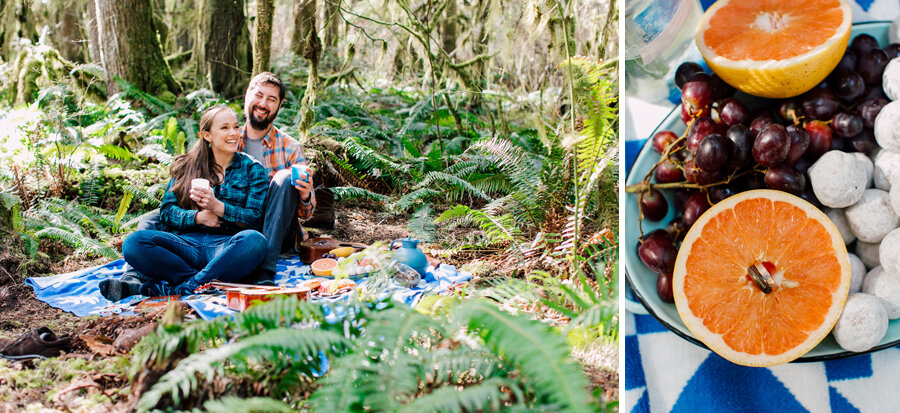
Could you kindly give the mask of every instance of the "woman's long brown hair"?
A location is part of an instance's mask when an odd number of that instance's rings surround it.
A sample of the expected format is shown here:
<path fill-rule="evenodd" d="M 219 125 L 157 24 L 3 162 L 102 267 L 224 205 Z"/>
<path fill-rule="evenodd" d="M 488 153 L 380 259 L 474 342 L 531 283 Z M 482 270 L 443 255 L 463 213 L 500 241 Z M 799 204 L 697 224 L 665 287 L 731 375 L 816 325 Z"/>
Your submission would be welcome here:
<path fill-rule="evenodd" d="M 185 209 L 201 209 L 189 196 L 192 179 L 203 178 L 209 180 L 211 186 L 219 185 L 219 173 L 223 172 L 215 160 L 209 143 L 198 135 L 198 139 L 188 153 L 176 157 L 170 167 L 170 174 L 174 180 L 172 190 L 177 200 L 178 206 Z M 212 127 L 212 121 L 218 114 L 226 110 L 234 111 L 225 104 L 217 104 L 207 109 L 200 118 L 199 127 L 201 132 L 209 132 Z"/>

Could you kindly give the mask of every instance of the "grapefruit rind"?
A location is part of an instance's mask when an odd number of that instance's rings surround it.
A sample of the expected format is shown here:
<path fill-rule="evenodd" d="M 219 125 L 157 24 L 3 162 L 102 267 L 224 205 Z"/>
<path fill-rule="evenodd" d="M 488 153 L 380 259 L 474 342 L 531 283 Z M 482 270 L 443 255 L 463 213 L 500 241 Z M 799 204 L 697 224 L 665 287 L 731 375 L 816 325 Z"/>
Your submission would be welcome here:
<path fill-rule="evenodd" d="M 758 367 L 772 366 L 789 362 L 807 353 L 827 336 L 839 318 L 848 294 L 851 274 L 849 257 L 839 232 L 826 215 L 812 205 L 797 197 L 783 192 L 771 190 L 752 190 L 732 196 L 714 205 L 698 219 L 686 235 L 677 256 L 673 278 L 673 290 L 674 300 L 680 317 L 688 329 L 709 348 L 724 358 L 736 364 Z M 819 223 L 829 235 L 832 247 L 840 268 L 840 274 L 826 274 L 822 276 L 840 277 L 839 285 L 832 293 L 831 304 L 820 325 L 808 333 L 807 338 L 787 351 L 777 354 L 754 354 L 736 350 L 727 344 L 721 335 L 712 331 L 704 325 L 703 320 L 691 311 L 685 291 L 685 278 L 687 274 L 687 260 L 694 245 L 706 224 L 721 212 L 730 209 L 742 202 L 760 198 L 767 199 L 772 202 L 786 202 L 803 210 L 809 218 Z M 752 311 L 748 307 L 740 311 Z"/>
<path fill-rule="evenodd" d="M 813 49 L 794 57 L 782 60 L 734 60 L 717 54 L 705 41 L 704 34 L 710 26 L 710 19 L 720 9 L 728 4 L 729 0 L 715 2 L 704 14 L 695 35 L 695 41 L 699 51 L 710 68 L 725 82 L 746 93 L 756 96 L 768 98 L 787 98 L 797 96 L 811 89 L 827 77 L 840 61 L 849 43 L 852 23 L 852 11 L 846 0 L 838 0 L 843 14 L 843 20 L 830 38 Z"/>

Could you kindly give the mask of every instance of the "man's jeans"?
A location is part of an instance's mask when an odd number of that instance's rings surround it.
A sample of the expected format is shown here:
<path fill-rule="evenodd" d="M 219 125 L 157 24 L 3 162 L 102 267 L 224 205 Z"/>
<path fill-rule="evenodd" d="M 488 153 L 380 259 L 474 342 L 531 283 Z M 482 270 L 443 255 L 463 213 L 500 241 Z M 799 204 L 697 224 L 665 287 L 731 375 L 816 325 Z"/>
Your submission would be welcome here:
<path fill-rule="evenodd" d="M 202 233 L 173 234 L 169 232 L 150 230 L 136 232 L 127 237 L 123 244 L 123 254 L 127 262 L 144 275 L 153 279 L 163 281 L 175 286 L 187 281 L 194 285 L 198 286 L 216 279 L 225 282 L 235 282 L 248 275 L 259 265 L 267 248 L 265 238 L 256 230 L 244 230 L 234 236 Z"/>
<path fill-rule="evenodd" d="M 268 245 L 266 255 L 258 269 L 275 272 L 278 258 L 281 252 L 293 249 L 299 227 L 297 214 L 299 198 L 299 193 L 292 184 L 290 169 L 277 172 L 271 181 L 266 199 L 264 222 L 262 233 L 266 238 Z"/>

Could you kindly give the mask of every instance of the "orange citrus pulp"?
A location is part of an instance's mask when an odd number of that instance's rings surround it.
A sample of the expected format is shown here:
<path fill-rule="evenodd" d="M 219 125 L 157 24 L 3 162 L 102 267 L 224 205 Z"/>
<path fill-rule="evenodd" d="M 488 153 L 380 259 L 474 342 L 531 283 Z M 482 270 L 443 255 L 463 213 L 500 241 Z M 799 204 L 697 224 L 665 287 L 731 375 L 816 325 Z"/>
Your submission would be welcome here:
<path fill-rule="evenodd" d="M 770 98 L 786 98 L 804 93 L 823 80 L 836 66 L 848 45 L 852 20 L 851 9 L 846 0 L 807 0 L 793 1 L 771 0 L 719 0 L 706 11 L 695 35 L 697 46 L 710 68 L 726 82 L 748 94 Z"/>
<path fill-rule="evenodd" d="M 687 233 L 677 256 L 673 279 L 673 292 L 678 312 L 688 329 L 712 350 L 734 363 L 751 366 L 769 366 L 789 362 L 808 352 L 828 334 L 839 317 L 849 290 L 850 266 L 846 248 L 839 233 L 826 215 L 804 200 L 784 192 L 769 190 L 755 190 L 741 193 L 719 202 L 702 215 Z M 767 274 L 771 292 L 767 294 L 753 279 L 749 266 Z"/>

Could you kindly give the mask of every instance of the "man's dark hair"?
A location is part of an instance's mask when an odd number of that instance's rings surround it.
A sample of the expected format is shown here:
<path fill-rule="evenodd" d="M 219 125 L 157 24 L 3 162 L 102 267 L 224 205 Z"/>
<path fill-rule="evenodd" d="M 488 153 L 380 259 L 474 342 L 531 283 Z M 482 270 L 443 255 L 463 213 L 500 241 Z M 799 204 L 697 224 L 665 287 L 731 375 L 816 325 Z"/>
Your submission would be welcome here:
<path fill-rule="evenodd" d="M 286 87 L 282 81 L 274 74 L 270 72 L 261 72 L 252 78 L 248 87 L 248 90 L 253 88 L 261 84 L 267 84 L 277 86 L 279 90 L 279 100 L 280 102 L 284 100 L 286 93 Z"/>

